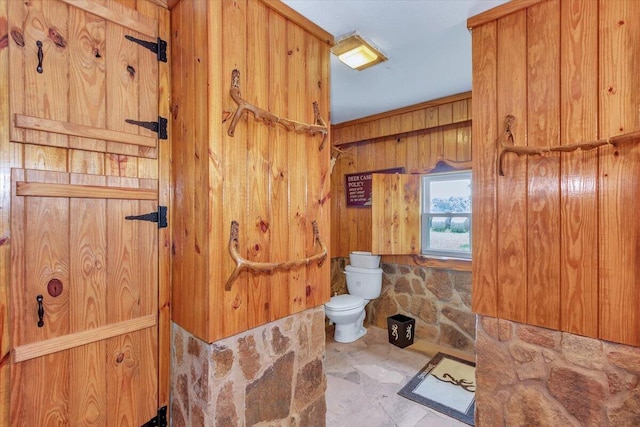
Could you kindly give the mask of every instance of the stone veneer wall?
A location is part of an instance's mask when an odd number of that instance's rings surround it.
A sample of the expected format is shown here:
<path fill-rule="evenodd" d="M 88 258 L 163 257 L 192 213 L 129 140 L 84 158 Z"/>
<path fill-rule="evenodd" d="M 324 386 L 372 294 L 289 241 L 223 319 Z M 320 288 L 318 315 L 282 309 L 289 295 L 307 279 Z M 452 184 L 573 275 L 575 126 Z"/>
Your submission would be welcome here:
<path fill-rule="evenodd" d="M 326 414 L 325 392 L 326 384 L 324 361 L 325 347 L 324 310 L 321 306 L 276 321 L 240 334 L 209 344 L 198 339 L 177 325 L 173 323 L 171 386 L 172 390 L 171 407 L 172 427 L 225 426 L 324 426 Z"/>
<path fill-rule="evenodd" d="M 458 350 L 471 355 L 475 354 L 475 316 L 471 311 L 471 273 L 425 267 L 382 263 L 383 279 L 381 296 L 367 305 L 367 316 L 365 323 L 387 329 L 387 317 L 397 314 L 403 314 L 416 319 L 416 333 L 415 338 Z M 332 277 L 331 295 L 347 293 L 345 276 L 343 272 L 349 258 L 333 258 L 331 267 Z"/>
<path fill-rule="evenodd" d="M 476 425 L 480 427 L 493 426 L 608 426 L 623 427 L 640 426 L 640 349 L 599 340 L 478 315 L 476 350 L 477 354 L 476 377 Z"/>

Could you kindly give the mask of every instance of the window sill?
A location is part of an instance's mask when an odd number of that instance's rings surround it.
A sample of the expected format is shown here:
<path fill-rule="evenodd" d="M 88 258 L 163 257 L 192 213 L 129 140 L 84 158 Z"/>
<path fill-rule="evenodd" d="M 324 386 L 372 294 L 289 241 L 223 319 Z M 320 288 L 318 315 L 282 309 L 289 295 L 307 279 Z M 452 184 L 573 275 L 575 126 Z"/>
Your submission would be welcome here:
<path fill-rule="evenodd" d="M 472 260 L 468 259 L 448 257 L 438 257 L 422 255 L 411 255 L 410 257 L 415 264 L 421 266 L 460 271 L 465 271 L 472 272 Z"/>

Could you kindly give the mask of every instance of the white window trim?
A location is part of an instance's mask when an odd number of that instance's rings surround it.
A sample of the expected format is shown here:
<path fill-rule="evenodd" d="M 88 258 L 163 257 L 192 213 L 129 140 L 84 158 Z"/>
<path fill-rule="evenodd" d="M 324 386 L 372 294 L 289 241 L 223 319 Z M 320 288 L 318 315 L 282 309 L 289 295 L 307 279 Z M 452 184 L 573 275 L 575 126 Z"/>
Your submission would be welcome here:
<path fill-rule="evenodd" d="M 451 180 L 452 178 L 461 179 L 472 179 L 472 174 L 469 169 L 464 171 L 455 171 L 423 175 L 421 183 L 422 198 L 421 219 L 421 254 L 425 256 L 445 258 L 446 257 L 472 260 L 471 244 L 472 234 L 471 226 L 472 222 L 472 210 L 468 213 L 432 213 L 428 212 L 429 208 L 430 196 L 430 182 Z M 469 218 L 469 251 L 444 250 L 436 249 L 428 249 L 430 244 L 429 219 L 433 217 L 447 217 L 451 218 L 460 217 L 464 217 Z"/>

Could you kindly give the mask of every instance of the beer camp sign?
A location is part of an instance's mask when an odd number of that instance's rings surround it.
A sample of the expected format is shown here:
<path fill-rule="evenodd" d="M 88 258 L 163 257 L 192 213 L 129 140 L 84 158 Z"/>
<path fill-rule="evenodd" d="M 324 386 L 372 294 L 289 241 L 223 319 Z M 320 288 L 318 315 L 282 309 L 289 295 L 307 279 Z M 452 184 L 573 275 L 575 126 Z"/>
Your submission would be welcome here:
<path fill-rule="evenodd" d="M 372 199 L 372 174 L 377 173 L 386 174 L 401 173 L 405 172 L 403 167 L 398 168 L 386 169 L 382 170 L 363 172 L 351 174 L 345 174 L 346 202 L 346 207 L 371 207 Z"/>

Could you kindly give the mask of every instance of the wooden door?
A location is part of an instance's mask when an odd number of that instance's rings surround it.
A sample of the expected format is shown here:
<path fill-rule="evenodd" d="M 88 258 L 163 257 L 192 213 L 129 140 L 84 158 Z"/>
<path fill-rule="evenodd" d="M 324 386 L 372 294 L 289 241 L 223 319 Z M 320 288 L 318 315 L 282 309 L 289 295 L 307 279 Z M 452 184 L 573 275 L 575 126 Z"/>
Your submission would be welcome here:
<path fill-rule="evenodd" d="M 157 224 L 143 221 L 125 220 L 125 216 L 143 214 L 157 210 L 157 180 L 13 169 L 12 174 L 12 211 L 11 215 L 12 283 L 11 287 L 13 358 L 11 373 L 11 425 L 38 426 L 60 425 L 75 426 L 141 426 L 157 414 L 157 295 L 158 271 Z"/>
<path fill-rule="evenodd" d="M 8 1 L 9 35 L 13 41 L 9 43 L 10 77 L 10 137 L 12 141 L 126 155 L 156 158 L 158 133 L 132 122 L 158 122 L 158 55 L 140 43 L 158 43 L 158 22 L 110 0 L 100 2 L 61 0 Z"/>

